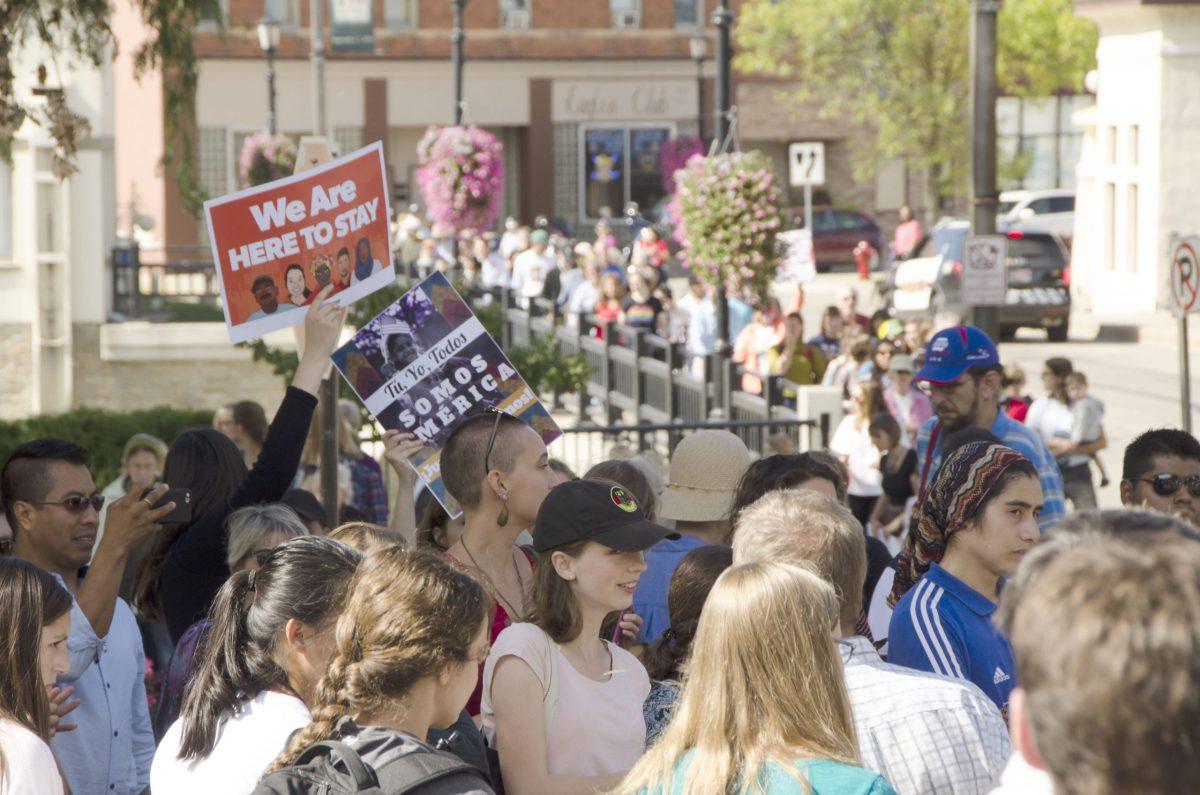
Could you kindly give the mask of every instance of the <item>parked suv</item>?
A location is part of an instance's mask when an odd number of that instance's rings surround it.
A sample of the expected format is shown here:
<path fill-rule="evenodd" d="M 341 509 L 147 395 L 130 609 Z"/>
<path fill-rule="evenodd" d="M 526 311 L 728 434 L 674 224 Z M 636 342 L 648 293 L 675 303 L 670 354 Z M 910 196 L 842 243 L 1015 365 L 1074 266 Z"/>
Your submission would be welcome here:
<path fill-rule="evenodd" d="M 1040 231 L 1053 233 L 1068 241 L 1072 238 L 1074 230 L 1075 191 L 1070 189 L 1053 189 L 1049 190 L 1023 190 L 1000 193 L 997 211 L 997 225 L 1004 230 Z"/>
<path fill-rule="evenodd" d="M 1068 253 L 1060 238 L 1050 233 L 1012 230 L 1007 233 L 1007 265 L 1008 286 L 1005 306 L 999 307 L 999 320 L 1002 337 L 1011 337 L 1019 327 L 1045 328 L 1050 341 L 1061 342 L 1067 339 L 1070 303 Z M 912 258 L 901 262 L 890 272 L 882 290 L 886 305 L 898 317 L 928 316 L 944 310 L 962 313 L 966 308 L 961 299 L 961 278 L 966 240 L 970 229 L 968 221 L 941 221 L 924 239 Z"/>
<path fill-rule="evenodd" d="M 823 207 L 813 207 L 813 242 L 816 270 L 822 273 L 828 271 L 834 264 L 854 263 L 853 251 L 859 242 L 865 240 L 879 253 L 883 248 L 882 231 L 876 222 L 865 214 L 852 210 Z M 797 207 L 787 211 L 791 229 L 801 229 L 804 225 L 804 207 Z"/>

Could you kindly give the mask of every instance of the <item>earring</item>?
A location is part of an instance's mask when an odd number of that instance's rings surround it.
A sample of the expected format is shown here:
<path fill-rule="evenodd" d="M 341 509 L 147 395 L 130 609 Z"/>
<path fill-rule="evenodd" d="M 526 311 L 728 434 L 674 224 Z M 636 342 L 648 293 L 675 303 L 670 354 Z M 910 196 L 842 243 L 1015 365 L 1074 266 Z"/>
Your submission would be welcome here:
<path fill-rule="evenodd" d="M 503 527 L 507 525 L 509 518 L 509 513 L 507 505 L 507 493 L 501 493 L 502 505 L 501 509 L 497 517 L 496 522 L 498 526 Z"/>

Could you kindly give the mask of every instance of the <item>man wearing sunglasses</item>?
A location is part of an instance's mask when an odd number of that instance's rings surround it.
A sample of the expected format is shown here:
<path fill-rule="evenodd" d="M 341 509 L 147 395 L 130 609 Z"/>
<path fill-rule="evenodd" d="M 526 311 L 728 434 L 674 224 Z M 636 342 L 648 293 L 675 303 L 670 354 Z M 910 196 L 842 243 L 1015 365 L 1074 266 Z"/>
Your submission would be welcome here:
<path fill-rule="evenodd" d="M 162 484 L 143 497 L 138 489 L 109 506 L 105 532 L 93 555 L 103 496 L 98 493 L 87 465 L 87 452 L 73 443 L 47 438 L 24 443 L 13 451 L 0 472 L 0 490 L 5 496 L 5 512 L 14 534 L 13 554 L 53 573 L 75 597 L 68 643 L 71 670 L 59 679 L 59 686 L 73 687 L 79 708 L 70 716 L 77 728 L 67 733 L 62 723 L 51 744 L 72 791 L 78 795 L 139 793 L 147 787 L 154 744 L 144 685 L 145 658 L 140 633 L 131 609 L 117 594 L 128 555 L 161 528 L 156 521 L 174 508 L 172 502 L 156 509 L 151 506 L 168 491 Z M 68 711 L 60 704 L 59 715 Z"/>
<path fill-rule="evenodd" d="M 1141 434 L 1125 449 L 1120 490 L 1122 504 L 1128 507 L 1145 507 L 1176 516 L 1200 529 L 1200 442 L 1184 431 L 1173 429 L 1156 429 Z"/>

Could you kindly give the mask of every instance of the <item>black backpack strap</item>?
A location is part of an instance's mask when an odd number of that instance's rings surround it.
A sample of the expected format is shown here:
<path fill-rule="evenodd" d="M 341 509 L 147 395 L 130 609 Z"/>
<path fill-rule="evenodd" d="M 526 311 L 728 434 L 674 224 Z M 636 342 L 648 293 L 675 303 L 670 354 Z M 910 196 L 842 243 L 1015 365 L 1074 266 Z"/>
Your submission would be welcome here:
<path fill-rule="evenodd" d="M 341 762 L 350 776 L 354 779 L 355 791 L 362 793 L 380 793 L 379 780 L 374 770 L 366 764 L 358 753 L 348 745 L 338 741 L 328 740 L 315 743 L 307 747 L 295 761 L 294 766 L 300 767 L 321 756 L 328 756 Z"/>
<path fill-rule="evenodd" d="M 402 795 L 416 791 L 431 782 L 459 774 L 469 774 L 487 784 L 487 777 L 477 768 L 448 753 L 424 749 L 419 749 L 383 764 L 377 770 L 381 787 L 390 795 Z"/>

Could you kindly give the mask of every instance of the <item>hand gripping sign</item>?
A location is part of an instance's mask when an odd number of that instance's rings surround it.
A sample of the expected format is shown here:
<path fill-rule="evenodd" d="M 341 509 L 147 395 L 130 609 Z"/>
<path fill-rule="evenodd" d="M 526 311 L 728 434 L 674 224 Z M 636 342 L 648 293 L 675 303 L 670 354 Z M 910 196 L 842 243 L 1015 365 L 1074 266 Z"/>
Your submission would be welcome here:
<path fill-rule="evenodd" d="M 442 486 L 440 452 L 451 432 L 466 418 L 495 407 L 522 420 L 540 434 L 546 445 L 562 434 L 558 425 L 488 332 L 443 274 L 434 272 L 360 329 L 351 340 L 332 354 L 334 364 L 368 410 L 385 428 L 412 433 L 428 445 L 412 461 L 414 469 L 453 518 L 461 511 Z"/>
<path fill-rule="evenodd" d="M 302 173 L 204 203 L 213 258 L 221 286 L 225 317 L 231 340 L 238 343 L 275 330 L 302 324 L 305 313 L 301 310 L 328 284 L 334 285 L 333 301 L 344 306 L 394 282 L 389 232 L 390 208 L 381 143 L 377 143 Z"/>

